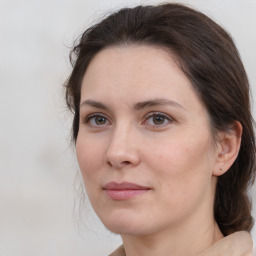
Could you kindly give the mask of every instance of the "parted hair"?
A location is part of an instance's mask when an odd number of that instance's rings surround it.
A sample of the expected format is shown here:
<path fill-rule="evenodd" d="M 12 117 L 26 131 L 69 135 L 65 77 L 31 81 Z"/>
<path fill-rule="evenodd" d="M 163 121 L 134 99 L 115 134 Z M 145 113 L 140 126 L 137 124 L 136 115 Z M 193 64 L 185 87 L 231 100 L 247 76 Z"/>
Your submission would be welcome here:
<path fill-rule="evenodd" d="M 73 139 L 75 144 L 79 129 L 79 111 L 81 87 L 82 80 L 88 66 L 96 54 L 107 47 L 134 44 L 150 45 L 160 47 L 168 51 L 177 58 L 180 68 L 188 78 L 208 112 L 213 132 L 216 136 L 217 131 L 228 131 L 237 120 L 242 124 L 243 130 L 240 150 L 237 158 L 229 170 L 223 175 L 218 178 L 214 206 L 214 213 L 215 219 L 224 235 L 228 235 L 234 232 L 242 230 L 251 231 L 253 224 L 253 219 L 251 213 L 251 202 L 248 191 L 255 179 L 255 139 L 253 127 L 254 123 L 251 113 L 250 100 L 250 91 L 248 79 L 237 49 L 231 37 L 223 28 L 210 18 L 196 10 L 180 4 L 165 3 L 155 6 L 139 6 L 132 8 L 125 8 L 113 13 L 88 29 L 79 37 L 70 53 L 70 58 L 73 69 L 71 74 L 65 84 L 66 98 L 67 105 L 74 115 L 73 120 Z"/>

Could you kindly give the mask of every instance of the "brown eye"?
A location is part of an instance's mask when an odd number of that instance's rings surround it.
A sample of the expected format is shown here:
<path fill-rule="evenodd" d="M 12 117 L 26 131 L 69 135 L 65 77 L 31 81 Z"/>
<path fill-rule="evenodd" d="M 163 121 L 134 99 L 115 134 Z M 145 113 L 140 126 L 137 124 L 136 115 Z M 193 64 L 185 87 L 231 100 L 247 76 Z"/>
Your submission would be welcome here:
<path fill-rule="evenodd" d="M 105 118 L 101 116 L 97 116 L 99 117 L 95 117 L 95 123 L 98 125 L 102 125 L 106 124 L 106 118 Z"/>
<path fill-rule="evenodd" d="M 109 122 L 107 118 L 101 115 L 89 115 L 91 116 L 87 117 L 86 122 L 88 124 L 91 126 L 95 126 L 93 127 L 108 125 L 109 123 Z"/>
<path fill-rule="evenodd" d="M 162 126 L 169 123 L 173 122 L 174 120 L 170 117 L 162 113 L 159 113 L 155 112 L 153 113 L 149 113 L 146 117 L 146 122 L 145 120 L 143 124 L 145 124 L 151 126 Z"/>
<path fill-rule="evenodd" d="M 162 116 L 154 116 L 152 120 L 154 124 L 159 125 L 164 124 L 166 120 L 166 118 Z"/>

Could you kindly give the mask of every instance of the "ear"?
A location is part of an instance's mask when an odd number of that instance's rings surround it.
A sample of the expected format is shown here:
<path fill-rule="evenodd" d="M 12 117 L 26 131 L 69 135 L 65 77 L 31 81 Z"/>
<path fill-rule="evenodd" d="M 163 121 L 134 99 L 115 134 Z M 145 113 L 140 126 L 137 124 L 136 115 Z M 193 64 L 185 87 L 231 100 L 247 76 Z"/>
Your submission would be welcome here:
<path fill-rule="evenodd" d="M 215 176 L 220 176 L 230 169 L 229 168 L 232 166 L 238 155 L 240 149 L 242 133 L 243 129 L 241 123 L 237 121 L 234 122 L 234 123 L 228 131 L 224 131 L 218 132 L 218 136 L 219 140 L 217 143 L 218 144 L 217 148 L 217 152 L 215 168 L 214 167 L 213 174 Z"/>

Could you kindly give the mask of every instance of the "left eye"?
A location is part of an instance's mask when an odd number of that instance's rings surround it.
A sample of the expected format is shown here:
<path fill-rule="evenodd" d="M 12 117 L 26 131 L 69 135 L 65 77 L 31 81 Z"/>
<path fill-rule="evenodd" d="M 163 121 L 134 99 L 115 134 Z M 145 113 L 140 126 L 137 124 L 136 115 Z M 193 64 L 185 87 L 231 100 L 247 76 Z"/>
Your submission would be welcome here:
<path fill-rule="evenodd" d="M 144 124 L 152 125 L 156 125 L 159 126 L 164 125 L 172 121 L 173 121 L 173 119 L 163 114 L 154 113 L 148 116 L 146 116 L 146 122 L 145 120 Z"/>

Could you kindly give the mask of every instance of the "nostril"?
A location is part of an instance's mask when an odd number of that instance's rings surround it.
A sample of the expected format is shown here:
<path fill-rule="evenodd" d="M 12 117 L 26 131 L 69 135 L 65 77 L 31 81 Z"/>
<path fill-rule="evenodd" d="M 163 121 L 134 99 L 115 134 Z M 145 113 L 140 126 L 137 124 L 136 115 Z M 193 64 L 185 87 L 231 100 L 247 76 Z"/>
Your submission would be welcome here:
<path fill-rule="evenodd" d="M 105 164 L 107 167 L 111 167 L 116 166 L 117 168 L 121 168 L 123 166 L 129 165 L 132 163 L 129 161 L 123 161 L 118 164 L 119 163 L 114 163 L 114 164 L 110 162 L 112 161 L 106 161 Z"/>
<path fill-rule="evenodd" d="M 109 160 L 108 162 L 107 160 L 106 165 L 111 167 L 112 165 Z"/>
<path fill-rule="evenodd" d="M 123 161 L 122 163 L 126 165 L 130 164 L 130 162 L 128 161 Z"/>

